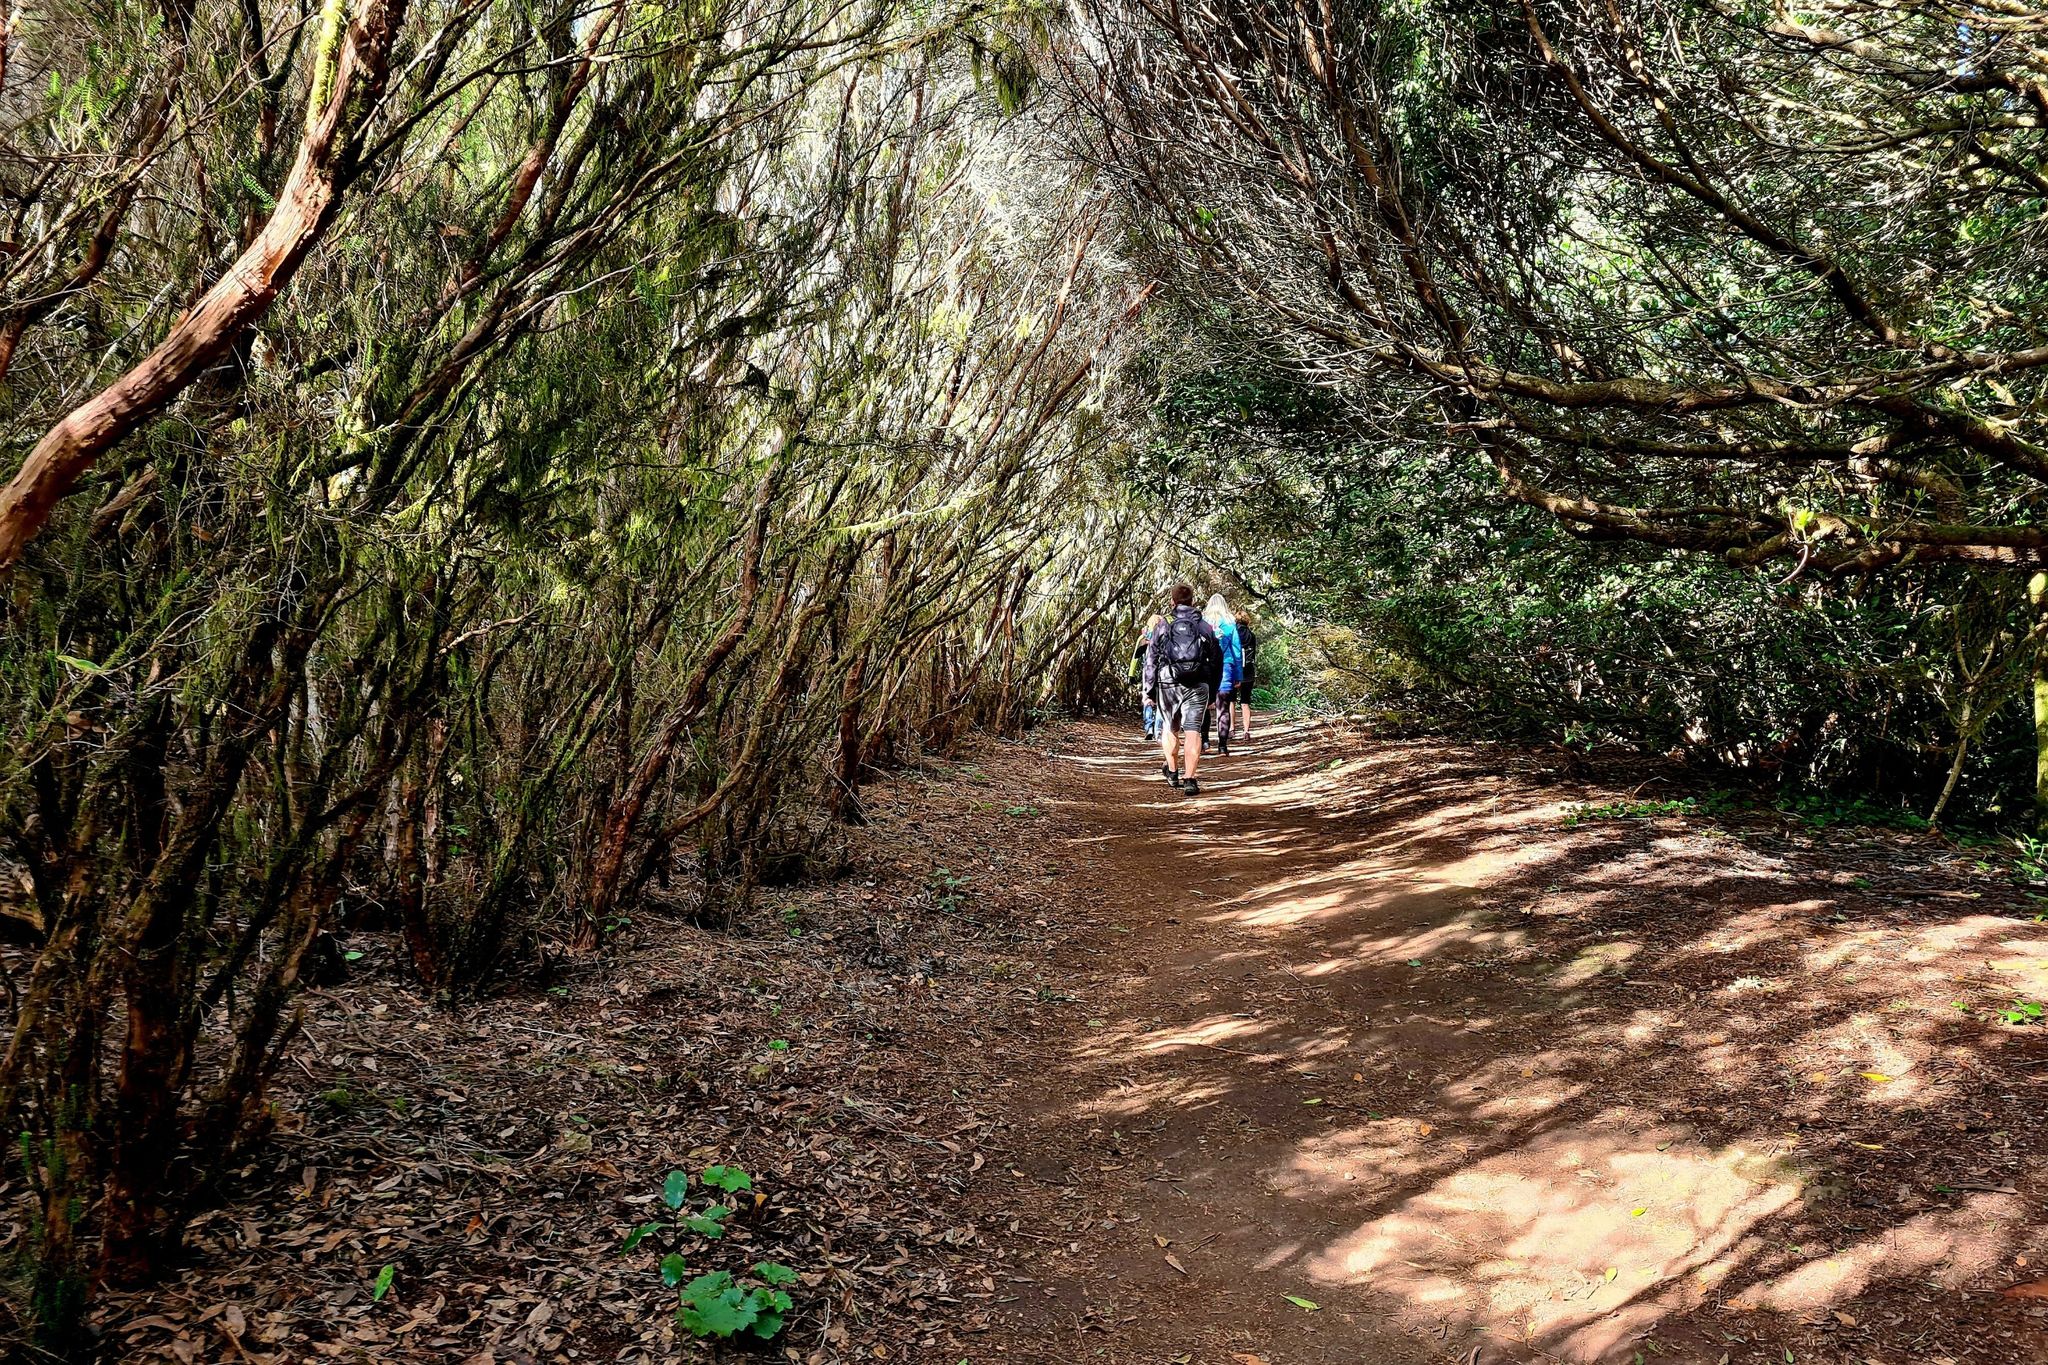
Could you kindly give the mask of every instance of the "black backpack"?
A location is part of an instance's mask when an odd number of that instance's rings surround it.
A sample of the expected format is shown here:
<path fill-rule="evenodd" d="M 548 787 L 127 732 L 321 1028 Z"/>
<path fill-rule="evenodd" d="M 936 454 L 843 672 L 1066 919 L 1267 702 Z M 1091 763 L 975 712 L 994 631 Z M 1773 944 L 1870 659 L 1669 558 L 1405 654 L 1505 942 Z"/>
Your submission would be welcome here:
<path fill-rule="evenodd" d="M 1199 618 L 1177 613 L 1163 628 L 1159 644 L 1159 659 L 1164 670 L 1179 684 L 1189 686 L 1207 681 L 1208 670 Z"/>

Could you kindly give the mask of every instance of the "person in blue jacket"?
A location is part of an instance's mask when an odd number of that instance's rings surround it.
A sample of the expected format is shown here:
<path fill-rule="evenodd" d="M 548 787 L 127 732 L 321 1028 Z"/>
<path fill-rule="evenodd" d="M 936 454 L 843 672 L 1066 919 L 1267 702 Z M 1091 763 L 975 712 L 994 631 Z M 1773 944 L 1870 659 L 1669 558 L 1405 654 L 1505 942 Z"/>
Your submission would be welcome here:
<path fill-rule="evenodd" d="M 1232 732 L 1232 712 L 1235 692 L 1244 675 L 1244 653 L 1234 617 L 1223 594 L 1215 593 L 1209 599 L 1202 616 L 1215 631 L 1223 653 L 1223 668 L 1214 715 L 1220 718 L 1217 745 L 1218 755 L 1227 756 Z M 1206 724 L 1203 747 L 1207 747 Z"/>
<path fill-rule="evenodd" d="M 1143 683 L 1144 666 L 1153 636 L 1165 619 L 1162 614 L 1153 613 L 1136 643 L 1129 670 L 1129 680 L 1132 687 L 1140 691 L 1143 705 L 1144 736 L 1147 741 L 1157 741 L 1158 731 L 1156 696 Z"/>

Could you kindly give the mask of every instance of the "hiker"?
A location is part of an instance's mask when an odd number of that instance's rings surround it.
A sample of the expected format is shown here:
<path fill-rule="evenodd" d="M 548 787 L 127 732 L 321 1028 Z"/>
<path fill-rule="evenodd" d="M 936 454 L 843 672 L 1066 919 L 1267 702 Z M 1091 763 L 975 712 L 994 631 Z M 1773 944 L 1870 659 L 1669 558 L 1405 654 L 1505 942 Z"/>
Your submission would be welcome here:
<path fill-rule="evenodd" d="M 1160 745 L 1163 757 L 1162 776 L 1189 797 L 1199 794 L 1200 737 L 1211 697 L 1223 677 L 1223 652 L 1214 630 L 1193 606 L 1193 589 L 1185 583 L 1175 585 L 1171 593 L 1172 613 L 1149 632 L 1143 675 L 1147 692 L 1157 697 Z"/>
<path fill-rule="evenodd" d="M 1211 595 L 1202 617 L 1215 633 L 1224 657 L 1215 712 L 1219 721 L 1217 749 L 1219 756 L 1228 756 L 1232 730 L 1233 703 L 1242 675 L 1243 655 L 1235 619 L 1222 593 Z M 1202 747 L 1206 750 L 1208 736 L 1205 722 Z"/>
<path fill-rule="evenodd" d="M 1160 614 L 1154 613 L 1150 617 L 1135 646 L 1130 665 L 1129 680 L 1132 687 L 1139 690 L 1143 706 L 1144 735 L 1147 742 L 1157 739 L 1158 714 L 1153 689 L 1144 682 L 1146 659 L 1153 635 L 1165 618 Z"/>
<path fill-rule="evenodd" d="M 1242 658 L 1241 676 L 1235 691 L 1240 721 L 1237 733 L 1245 740 L 1252 739 L 1252 714 L 1251 701 L 1255 684 L 1258 638 L 1251 615 L 1247 613 L 1237 617 L 1236 624 Z"/>

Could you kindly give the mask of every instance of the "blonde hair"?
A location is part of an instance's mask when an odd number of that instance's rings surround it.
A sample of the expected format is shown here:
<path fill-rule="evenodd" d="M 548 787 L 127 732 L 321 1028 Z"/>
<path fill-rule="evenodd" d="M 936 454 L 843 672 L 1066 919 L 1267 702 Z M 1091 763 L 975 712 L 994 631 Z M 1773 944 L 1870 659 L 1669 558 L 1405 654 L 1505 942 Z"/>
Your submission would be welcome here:
<path fill-rule="evenodd" d="M 1221 626 L 1227 622 L 1234 625 L 1235 619 L 1223 595 L 1219 592 L 1212 595 L 1207 603 L 1203 614 L 1206 621 L 1213 626 Z"/>

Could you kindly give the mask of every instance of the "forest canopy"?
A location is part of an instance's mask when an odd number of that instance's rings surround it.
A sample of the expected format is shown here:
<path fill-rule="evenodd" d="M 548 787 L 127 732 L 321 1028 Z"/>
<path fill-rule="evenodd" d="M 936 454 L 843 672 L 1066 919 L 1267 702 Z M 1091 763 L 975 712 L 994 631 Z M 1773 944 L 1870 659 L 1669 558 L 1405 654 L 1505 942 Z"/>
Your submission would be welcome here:
<path fill-rule="evenodd" d="M 1186 383 L 1156 410 L 1180 460 L 1189 441 L 1215 449 L 1233 481 L 1212 531 L 1328 620 L 1363 628 L 1367 692 L 1528 732 L 1609 737 L 1707 755 L 1783 779 L 1881 787 L 1938 816 L 1959 789 L 2009 813 L 2034 777 L 2048 710 L 2026 708 L 2041 633 L 2043 429 L 2043 13 L 2027 4 L 1462 3 L 1192 4 L 1089 3 L 1070 49 L 1072 117 L 1129 207 L 1138 247 L 1197 340 Z"/>
<path fill-rule="evenodd" d="M 52 1350 L 75 1349 L 90 1286 L 145 1278 L 272 1118 L 265 1087 L 294 1044 L 295 1003 L 346 922 L 397 934 L 416 988 L 455 1009 L 539 955 L 600 951 L 634 897 L 685 880 L 711 920 L 759 883 L 823 863 L 874 772 L 1058 710 L 1127 707 L 1131 636 L 1177 572 L 1243 593 L 1366 700 L 1446 723 L 1683 753 L 1776 780 L 1870 788 L 1936 816 L 1954 798 L 2008 823 L 2033 787 L 2048 544 L 2043 247 L 2048 14 L 2024 3 L 1438 0 L 890 4 L 885 1 L 96 0 L 10 12 L 0 32 L 0 883 L 8 1009 L 0 1104 L 22 1137 L 27 1322 Z"/>

